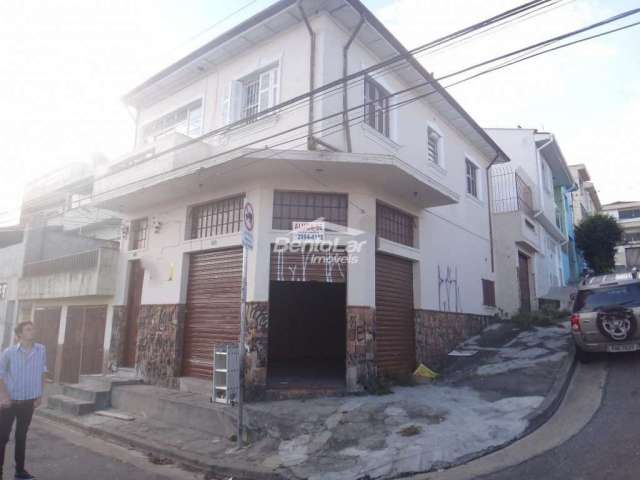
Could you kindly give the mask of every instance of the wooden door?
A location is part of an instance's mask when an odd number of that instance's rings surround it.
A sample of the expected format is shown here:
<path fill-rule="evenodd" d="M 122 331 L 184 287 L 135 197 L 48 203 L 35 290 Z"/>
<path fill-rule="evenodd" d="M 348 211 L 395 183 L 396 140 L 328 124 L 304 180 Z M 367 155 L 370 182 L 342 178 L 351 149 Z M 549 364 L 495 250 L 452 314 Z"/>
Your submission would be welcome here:
<path fill-rule="evenodd" d="M 413 301 L 413 265 L 411 261 L 379 253 L 376 256 L 375 274 L 376 328 L 376 352 L 378 369 L 382 375 L 394 377 L 410 374 L 415 369 L 415 335 Z"/>
<path fill-rule="evenodd" d="M 34 312 L 34 324 L 36 331 L 36 336 L 35 341 L 44 345 L 46 349 L 47 365 L 48 372 L 46 377 L 54 379 L 55 366 L 57 351 L 61 309 L 60 307 L 46 307 L 44 308 L 36 308 Z"/>
<path fill-rule="evenodd" d="M 129 281 L 126 312 L 126 320 L 123 357 L 122 366 L 127 367 L 135 367 L 137 346 L 138 322 L 144 278 L 144 270 L 139 260 L 134 260 L 130 266 Z"/>
<path fill-rule="evenodd" d="M 190 261 L 189 279 L 187 295 L 187 311 L 184 338 L 183 375 L 207 379 L 212 379 L 214 344 L 235 343 L 239 342 L 242 260 L 242 248 L 231 248 L 192 254 Z"/>
<path fill-rule="evenodd" d="M 104 357 L 104 337 L 106 322 L 107 306 L 89 306 L 85 307 L 83 327 L 82 346 L 80 374 L 97 374 L 102 373 L 102 368 Z"/>
<path fill-rule="evenodd" d="M 60 376 L 60 381 L 64 383 L 77 383 L 79 380 L 82 351 L 82 343 L 85 307 L 79 306 L 69 306 L 67 310 L 67 314 L 65 332 L 65 336 L 62 359 L 62 364 Z"/>
<path fill-rule="evenodd" d="M 531 297 L 530 286 L 529 257 L 520 252 L 518 254 L 518 276 L 520 296 L 521 311 L 525 311 L 527 312 L 531 311 Z"/>

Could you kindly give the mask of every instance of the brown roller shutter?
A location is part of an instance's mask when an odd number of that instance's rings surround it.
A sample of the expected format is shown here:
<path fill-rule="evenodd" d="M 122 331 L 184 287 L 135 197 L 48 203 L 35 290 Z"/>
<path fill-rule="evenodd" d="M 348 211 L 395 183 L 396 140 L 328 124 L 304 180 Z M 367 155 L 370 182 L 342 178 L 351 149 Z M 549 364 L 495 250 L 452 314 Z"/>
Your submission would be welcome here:
<path fill-rule="evenodd" d="M 242 248 L 231 248 L 199 253 L 191 255 L 187 296 L 187 312 L 184 336 L 183 372 L 184 376 L 212 379 L 213 349 L 215 344 L 237 343 L 239 339 L 242 261 Z"/>
<path fill-rule="evenodd" d="M 413 371 L 415 367 L 415 334 L 413 314 L 413 266 L 411 261 L 383 254 L 377 253 L 376 260 L 376 352 L 379 373 L 386 376 L 398 376 L 405 375 Z"/>

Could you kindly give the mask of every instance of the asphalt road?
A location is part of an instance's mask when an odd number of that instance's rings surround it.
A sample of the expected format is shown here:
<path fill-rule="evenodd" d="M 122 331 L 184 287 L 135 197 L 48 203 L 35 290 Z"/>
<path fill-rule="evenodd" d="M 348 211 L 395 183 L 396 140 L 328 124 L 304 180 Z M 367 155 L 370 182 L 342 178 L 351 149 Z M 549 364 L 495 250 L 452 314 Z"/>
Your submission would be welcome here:
<path fill-rule="evenodd" d="M 595 361 L 608 362 L 609 373 L 601 406 L 589 423 L 575 436 L 560 446 L 521 464 L 477 479 L 478 480 L 602 480 L 635 480 L 640 478 L 640 354 L 634 353 L 600 358 Z"/>
<path fill-rule="evenodd" d="M 173 465 L 159 465 L 149 461 L 148 457 L 138 452 L 108 443 L 95 438 L 35 419 L 28 436 L 27 457 L 27 470 L 41 480 L 187 480 L 201 479 L 202 475 L 187 472 Z M 14 468 L 13 455 L 13 439 L 7 446 L 3 479 L 13 479 Z"/>

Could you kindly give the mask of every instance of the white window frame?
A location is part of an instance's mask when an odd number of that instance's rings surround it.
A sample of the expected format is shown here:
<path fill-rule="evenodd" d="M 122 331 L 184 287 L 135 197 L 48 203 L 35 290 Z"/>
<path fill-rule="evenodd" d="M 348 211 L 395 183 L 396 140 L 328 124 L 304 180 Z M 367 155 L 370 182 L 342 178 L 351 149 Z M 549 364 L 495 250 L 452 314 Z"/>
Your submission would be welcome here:
<path fill-rule="evenodd" d="M 446 169 L 446 163 L 444 143 L 444 136 L 441 130 L 433 123 L 427 123 L 426 130 L 426 150 L 427 164 L 438 169 L 442 170 L 444 172 Z M 429 136 L 430 130 L 439 136 L 437 144 L 438 150 L 438 159 L 437 163 L 430 159 L 429 152 Z"/>
<path fill-rule="evenodd" d="M 242 120 L 246 120 L 249 124 L 263 117 L 259 113 L 276 105 L 280 102 L 281 69 L 281 60 L 276 60 L 245 74 L 230 82 L 224 89 L 221 106 L 223 126 Z M 247 95 L 247 85 L 251 83 L 257 83 L 257 88 L 255 94 L 255 110 L 248 114 Z"/>
<path fill-rule="evenodd" d="M 205 103 L 203 95 L 188 102 L 183 103 L 180 107 L 169 110 L 142 125 L 140 130 L 141 140 L 143 144 L 150 144 L 155 142 L 161 138 L 176 132 L 192 137 L 197 137 L 202 135 L 204 126 L 204 107 Z M 193 112 L 197 109 L 188 109 L 186 120 L 184 124 L 186 128 L 185 131 L 180 131 L 177 127 L 182 123 L 177 123 L 163 130 L 154 133 L 153 135 L 145 136 L 145 129 L 155 122 L 166 116 L 190 106 L 198 101 L 200 102 L 199 111 L 199 128 L 193 132 L 189 131 Z"/>
<path fill-rule="evenodd" d="M 390 109 L 392 105 L 389 89 L 379 81 L 366 75 L 363 84 L 363 90 L 364 120 L 363 124 L 383 137 L 391 140 L 393 135 L 392 124 L 392 113 Z M 383 100 L 381 107 L 374 97 L 373 101 L 367 94 L 371 86 L 375 89 Z M 384 108 L 383 116 L 382 131 L 377 124 L 377 111 Z M 373 107 L 374 109 L 374 126 L 369 123 L 368 110 Z M 368 104 L 374 102 L 370 105 Z"/>
<path fill-rule="evenodd" d="M 481 169 L 479 164 L 475 161 L 468 155 L 465 155 L 465 191 L 467 195 L 474 199 L 481 201 L 483 197 L 482 192 L 483 194 L 481 175 L 480 176 Z M 475 169 L 474 173 L 475 173 L 475 187 L 476 191 L 475 194 L 469 191 L 468 174 L 467 168 L 468 164 L 472 165 Z"/>

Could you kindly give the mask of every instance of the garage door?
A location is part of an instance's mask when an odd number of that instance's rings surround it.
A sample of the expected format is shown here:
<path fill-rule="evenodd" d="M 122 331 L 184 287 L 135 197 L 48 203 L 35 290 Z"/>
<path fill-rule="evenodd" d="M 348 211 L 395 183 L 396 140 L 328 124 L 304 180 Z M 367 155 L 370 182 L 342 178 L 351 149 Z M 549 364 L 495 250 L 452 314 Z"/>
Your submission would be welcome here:
<path fill-rule="evenodd" d="M 187 311 L 184 338 L 183 376 L 212 379 L 213 357 L 214 344 L 237 343 L 239 339 L 240 325 L 240 298 L 242 263 L 242 248 L 233 248 L 195 254 L 191 256 L 187 295 Z"/>
<path fill-rule="evenodd" d="M 410 261 L 391 256 L 377 253 L 376 261 L 376 351 L 378 370 L 383 375 L 392 377 L 404 375 L 413 371 L 415 367 L 415 334 L 413 314 L 413 267 Z"/>

